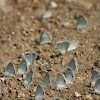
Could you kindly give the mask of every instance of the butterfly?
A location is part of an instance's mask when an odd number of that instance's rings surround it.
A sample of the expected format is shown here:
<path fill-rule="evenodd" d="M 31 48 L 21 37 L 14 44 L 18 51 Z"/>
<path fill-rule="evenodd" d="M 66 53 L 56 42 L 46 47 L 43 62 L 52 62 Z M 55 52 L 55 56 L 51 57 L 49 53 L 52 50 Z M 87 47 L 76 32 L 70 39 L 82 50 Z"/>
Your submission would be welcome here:
<path fill-rule="evenodd" d="M 33 78 L 33 70 L 30 70 L 30 71 L 27 75 L 24 81 L 24 84 L 28 87 L 31 82 L 32 82 Z"/>
<path fill-rule="evenodd" d="M 69 67 L 65 73 L 66 82 L 67 86 L 69 84 L 73 84 L 73 81 L 75 77 L 74 74 L 73 70 Z"/>
<path fill-rule="evenodd" d="M 42 44 L 46 43 L 51 42 L 52 37 L 50 36 L 49 32 L 44 31 L 41 33 L 40 40 L 40 44 Z"/>
<path fill-rule="evenodd" d="M 91 86 L 94 86 L 96 82 L 100 77 L 100 73 L 96 70 L 95 69 L 92 71 L 91 80 Z"/>
<path fill-rule="evenodd" d="M 25 74 L 27 71 L 27 63 L 25 59 L 22 59 L 22 60 L 19 66 L 18 71 L 19 74 Z"/>
<path fill-rule="evenodd" d="M 40 99 L 44 98 L 45 94 L 44 88 L 39 84 L 36 89 L 35 98 L 36 99 Z"/>
<path fill-rule="evenodd" d="M 88 22 L 86 18 L 84 18 L 86 17 L 80 14 L 77 21 L 77 28 L 78 30 L 82 28 L 87 26 Z"/>
<path fill-rule="evenodd" d="M 34 61 L 35 59 L 36 61 L 37 55 L 37 54 L 33 52 L 26 52 L 24 56 L 25 61 L 26 60 L 28 68 Z"/>
<path fill-rule="evenodd" d="M 67 88 L 66 85 L 66 79 L 64 75 L 62 73 L 58 72 L 57 77 L 56 83 L 57 87 L 57 91 L 58 89 Z"/>
<path fill-rule="evenodd" d="M 72 50 L 76 49 L 78 46 L 78 44 L 73 40 L 71 41 L 66 41 L 58 42 L 56 45 L 57 50 L 61 52 L 60 53 L 64 54 L 65 53 Z"/>
<path fill-rule="evenodd" d="M 77 67 L 76 62 L 74 58 L 72 58 L 69 64 L 69 68 L 71 68 L 75 73 L 76 67 Z"/>
<path fill-rule="evenodd" d="M 42 86 L 45 87 L 49 86 L 51 83 L 51 79 L 49 73 L 47 72 L 44 78 Z"/>
<path fill-rule="evenodd" d="M 11 62 L 10 61 L 6 68 L 5 73 L 5 75 L 10 76 L 14 76 L 16 74 L 16 70 L 14 64 Z"/>

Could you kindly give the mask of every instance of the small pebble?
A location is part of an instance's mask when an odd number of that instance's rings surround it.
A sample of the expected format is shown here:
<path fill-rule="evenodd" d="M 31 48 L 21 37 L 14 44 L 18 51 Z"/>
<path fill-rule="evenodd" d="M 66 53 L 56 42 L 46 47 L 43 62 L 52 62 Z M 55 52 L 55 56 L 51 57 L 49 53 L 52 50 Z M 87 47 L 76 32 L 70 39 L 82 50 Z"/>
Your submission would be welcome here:
<path fill-rule="evenodd" d="M 53 8 L 57 8 L 58 5 L 53 1 L 51 1 L 51 7 Z"/>
<path fill-rule="evenodd" d="M 25 96 L 25 94 L 21 92 L 19 92 L 18 95 L 19 98 L 22 98 L 20 97 L 24 98 Z"/>
<path fill-rule="evenodd" d="M 93 100 L 92 96 L 90 95 L 92 94 L 87 94 L 86 97 L 86 99 Z"/>
<path fill-rule="evenodd" d="M 22 79 L 23 78 L 19 78 L 20 82 Z"/>
<path fill-rule="evenodd" d="M 2 81 L 5 81 L 5 78 L 1 78 Z"/>
<path fill-rule="evenodd" d="M 71 23 L 67 22 L 61 22 L 61 25 L 63 26 L 67 26 Z"/>
<path fill-rule="evenodd" d="M 75 93 L 74 93 L 76 97 L 80 97 L 81 95 L 81 94 L 75 91 Z"/>

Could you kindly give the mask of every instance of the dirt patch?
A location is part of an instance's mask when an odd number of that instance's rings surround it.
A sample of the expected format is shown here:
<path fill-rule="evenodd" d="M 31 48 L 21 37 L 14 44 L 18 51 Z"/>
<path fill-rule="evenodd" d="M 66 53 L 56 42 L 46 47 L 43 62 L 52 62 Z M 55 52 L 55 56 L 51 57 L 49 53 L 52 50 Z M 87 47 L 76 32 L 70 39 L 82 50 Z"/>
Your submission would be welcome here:
<path fill-rule="evenodd" d="M 91 74 L 92 69 L 97 69 L 100 73 L 100 1 L 98 0 L 77 0 L 76 2 L 66 3 L 62 0 L 54 0 L 54 1 L 57 5 L 57 7 L 53 9 L 53 17 L 46 19 L 41 19 L 42 16 L 46 10 L 47 10 L 51 3 L 51 0 L 9 0 L 11 1 L 5 0 L 0 0 L 0 77 L 3 81 L 0 83 L 0 87 L 3 92 L 4 93 L 0 93 L 0 98 L 4 99 L 2 100 L 27 99 L 34 100 L 35 91 L 38 84 L 42 84 L 43 79 L 47 71 L 50 73 L 52 81 L 51 86 L 47 88 L 45 88 L 46 93 L 45 98 L 45 100 L 53 100 L 56 98 L 60 98 L 63 100 L 69 99 L 70 100 L 77 100 L 81 99 L 86 100 L 86 99 L 90 100 L 98 100 L 99 97 L 100 99 L 100 95 L 95 95 L 93 90 L 94 89 L 89 87 Z M 30 51 L 36 52 L 38 56 L 38 58 L 31 66 L 31 67 L 34 71 L 34 79 L 32 83 L 29 88 L 25 87 L 22 86 L 23 80 L 26 76 L 18 75 L 17 75 L 13 77 L 7 77 L 4 75 L 4 71 L 7 65 L 10 61 L 12 61 L 17 69 L 19 64 L 23 58 L 25 52 L 32 52 Z M 69 89 L 62 89 L 61 91 L 57 91 L 56 88 L 56 80 L 57 72 L 65 72 L 72 57 L 76 58 L 77 64 L 77 70 L 75 74 L 76 78 L 73 85 L 71 85 Z M 70 40 L 75 40 L 78 44 L 79 45 L 77 49 L 66 54 L 62 55 L 61 56 L 55 47 L 56 43 L 60 41 L 72 41 Z M 77 31 L 76 27 L 77 17 L 81 14 L 85 15 L 88 20 L 88 26 L 84 28 L 80 31 Z M 43 44 L 45 45 L 40 45 L 40 35 L 42 31 L 47 31 L 51 33 L 52 39 L 51 43 Z M 41 64 L 45 63 L 48 62 L 48 65 L 41 66 Z M 78 94 L 79 96 L 76 95 Z"/>

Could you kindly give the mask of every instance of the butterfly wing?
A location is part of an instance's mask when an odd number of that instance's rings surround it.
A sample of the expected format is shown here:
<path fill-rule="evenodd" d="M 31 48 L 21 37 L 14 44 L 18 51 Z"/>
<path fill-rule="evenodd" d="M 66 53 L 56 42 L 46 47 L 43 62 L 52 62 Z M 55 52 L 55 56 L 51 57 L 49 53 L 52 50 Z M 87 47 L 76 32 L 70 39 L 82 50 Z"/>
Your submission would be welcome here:
<path fill-rule="evenodd" d="M 37 56 L 37 54 L 33 52 L 31 52 L 31 63 L 35 62 L 33 61 L 36 60 Z"/>
<path fill-rule="evenodd" d="M 49 73 L 47 72 L 44 78 L 42 86 L 45 87 L 50 85 L 51 81 L 51 79 Z"/>
<path fill-rule="evenodd" d="M 44 31 L 44 33 L 43 31 L 40 37 L 40 43 L 42 44 L 46 43 L 51 42 L 51 38 L 52 39 L 49 33 L 49 32 Z"/>
<path fill-rule="evenodd" d="M 66 53 L 70 45 L 70 42 L 68 41 L 63 41 L 63 44 L 65 48 L 66 51 Z"/>
<path fill-rule="evenodd" d="M 86 18 L 84 18 L 86 17 L 80 14 L 78 18 L 77 24 L 77 28 L 78 30 L 82 28 L 82 27 L 86 27 L 86 26 L 88 22 Z"/>
<path fill-rule="evenodd" d="M 27 71 L 27 63 L 25 59 L 22 59 L 21 63 L 20 64 L 18 69 L 18 73 L 23 74 L 25 74 Z"/>
<path fill-rule="evenodd" d="M 100 80 L 99 78 L 96 82 L 94 89 L 95 94 L 96 93 L 99 93 L 100 95 Z"/>
<path fill-rule="evenodd" d="M 36 89 L 35 99 L 40 99 L 44 98 L 45 94 L 45 92 L 42 86 L 40 85 L 38 85 Z"/>
<path fill-rule="evenodd" d="M 76 62 L 74 58 L 72 58 L 69 64 L 69 68 L 71 68 L 75 73 L 76 67 L 77 67 Z"/>
<path fill-rule="evenodd" d="M 14 76 L 16 72 L 14 64 L 11 62 L 10 61 L 6 68 L 5 73 L 5 75 L 10 76 L 8 75 L 13 76 Z"/>
<path fill-rule="evenodd" d="M 24 56 L 25 61 L 26 59 L 27 65 L 28 66 L 30 66 L 32 63 L 31 59 L 33 58 L 31 57 L 31 55 L 32 57 L 31 52 L 26 52 Z"/>
<path fill-rule="evenodd" d="M 95 69 L 92 71 L 91 80 L 91 86 L 94 86 L 98 78 L 100 78 L 100 73 L 96 70 Z"/>
<path fill-rule="evenodd" d="M 67 49 L 68 45 L 69 46 L 67 42 L 63 41 L 62 42 L 58 42 L 56 45 L 57 50 L 61 53 L 63 54 L 66 53 Z"/>
<path fill-rule="evenodd" d="M 78 46 L 77 42 L 76 42 L 73 40 L 68 42 L 70 43 L 68 48 L 67 51 L 70 51 L 76 49 Z"/>
<path fill-rule="evenodd" d="M 33 70 L 31 70 L 27 75 L 24 81 L 24 84 L 28 86 L 29 86 L 30 82 L 31 83 L 33 79 Z"/>
<path fill-rule="evenodd" d="M 68 68 L 65 74 L 66 82 L 66 84 L 73 84 L 73 81 L 75 78 L 73 70 L 70 68 Z"/>
<path fill-rule="evenodd" d="M 58 72 L 57 77 L 56 86 L 57 84 L 57 89 L 67 88 L 66 87 L 66 81 L 65 77 L 62 73 Z"/>

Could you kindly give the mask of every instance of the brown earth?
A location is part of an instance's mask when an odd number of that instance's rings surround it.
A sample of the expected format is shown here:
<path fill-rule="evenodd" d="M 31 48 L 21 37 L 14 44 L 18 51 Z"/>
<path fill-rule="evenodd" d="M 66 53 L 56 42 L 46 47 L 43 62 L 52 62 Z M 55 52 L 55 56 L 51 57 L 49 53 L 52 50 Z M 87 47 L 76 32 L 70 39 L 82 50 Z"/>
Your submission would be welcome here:
<path fill-rule="evenodd" d="M 4 93 L 0 93 L 0 98 L 2 98 L 2 100 L 15 100 L 13 99 L 20 100 L 34 100 L 34 97 L 37 85 L 42 83 L 44 77 L 46 72 L 49 71 L 52 81 L 51 86 L 46 88 L 45 89 L 46 94 L 44 100 L 55 100 L 55 98 L 60 98 L 63 100 L 98 100 L 100 96 L 99 94 L 94 94 L 93 88 L 89 87 L 91 75 L 91 71 L 96 68 L 100 73 L 100 0 L 77 0 L 76 2 L 66 3 L 62 0 L 54 0 L 54 1 L 57 5 L 57 6 L 53 11 L 53 17 L 51 18 L 45 19 L 41 19 L 44 13 L 50 6 L 51 0 L 0 0 L 0 77 L 2 80 L 0 87 Z M 17 75 L 13 77 L 8 77 L 4 75 L 4 73 L 5 69 L 10 60 L 11 61 L 13 62 L 17 70 L 19 64 L 23 58 L 25 52 L 31 52 L 31 51 L 35 52 L 38 54 L 38 58 L 31 66 L 31 67 L 34 71 L 34 79 L 32 83 L 33 84 L 30 84 L 29 88 L 22 86 L 23 80 L 25 77 L 25 75 Z M 72 57 L 76 58 L 77 64 L 77 70 L 75 74 L 76 78 L 74 82 L 75 83 L 71 85 L 69 89 L 62 89 L 61 91 L 57 91 L 56 88 L 56 80 L 57 72 L 65 72 Z M 73 40 L 75 40 L 78 44 L 79 45 L 77 49 L 61 56 L 55 47 L 56 43 L 60 41 L 64 41 L 64 40 L 68 41 Z M 76 30 L 77 17 L 81 14 L 85 15 L 88 20 L 88 26 L 79 31 Z M 40 35 L 42 31 L 47 31 L 51 33 L 52 39 L 51 43 L 43 44 L 45 45 L 40 45 L 39 40 L 40 42 Z M 46 63 L 44 62 L 48 62 L 48 65 L 41 66 L 41 64 Z M 78 96 L 74 94 L 78 91 Z"/>

